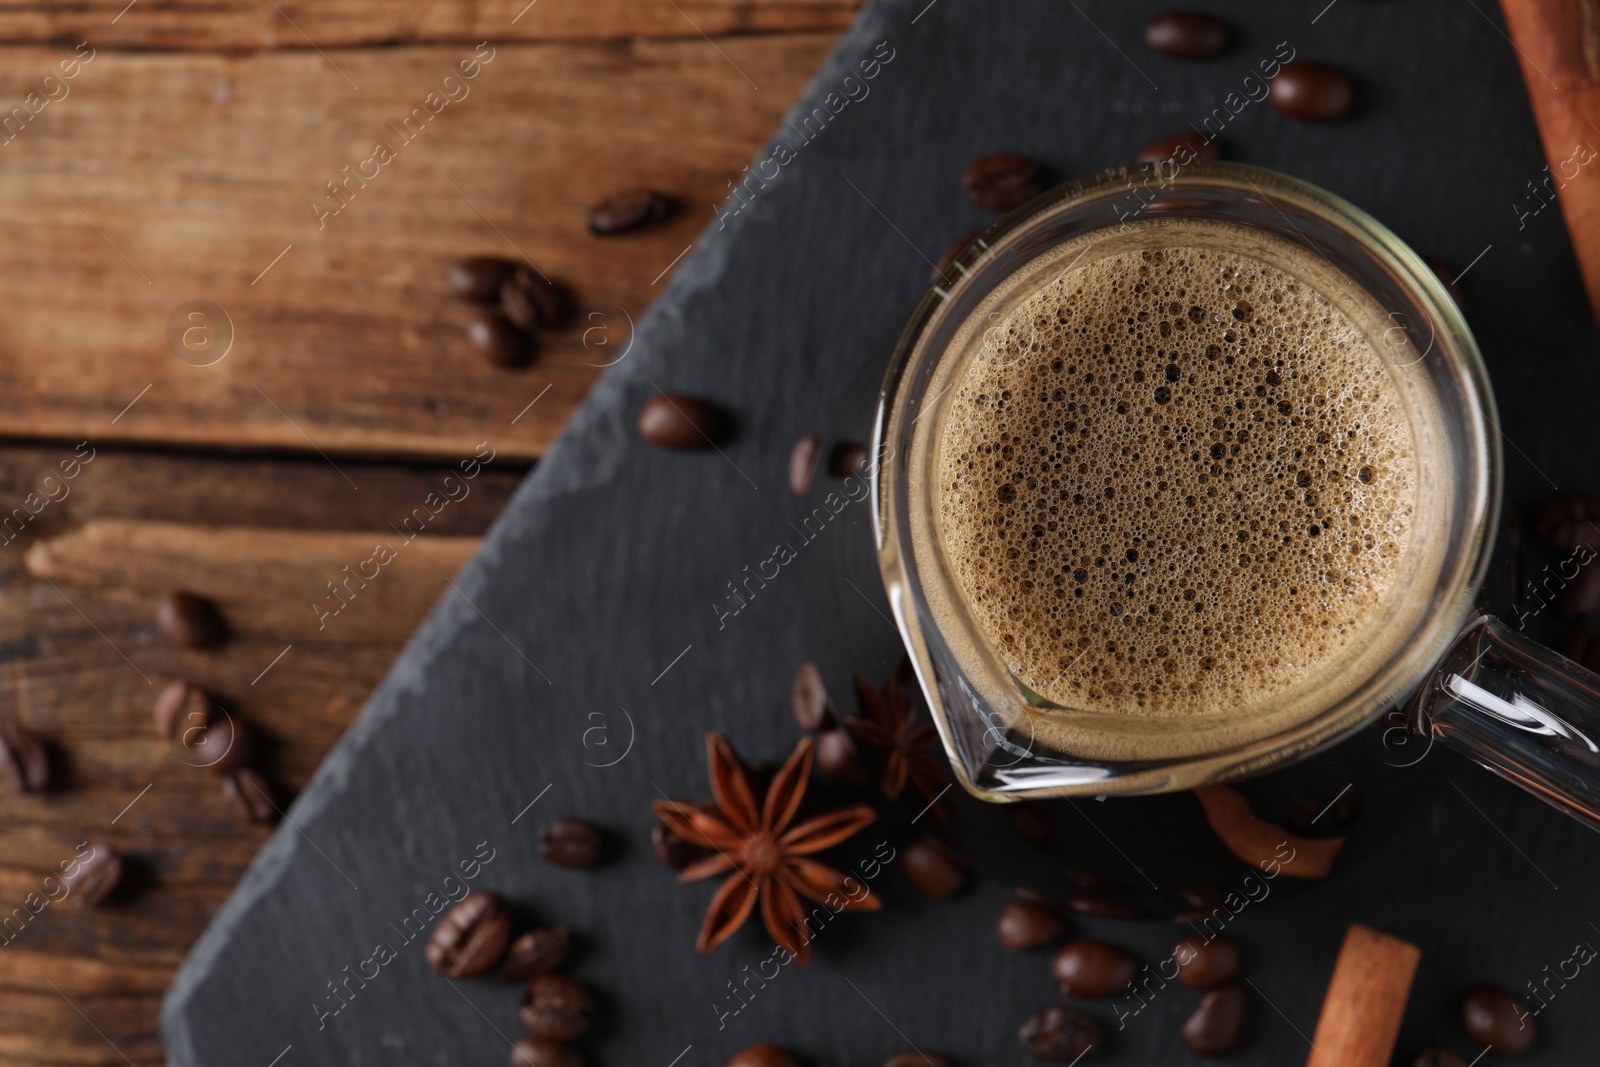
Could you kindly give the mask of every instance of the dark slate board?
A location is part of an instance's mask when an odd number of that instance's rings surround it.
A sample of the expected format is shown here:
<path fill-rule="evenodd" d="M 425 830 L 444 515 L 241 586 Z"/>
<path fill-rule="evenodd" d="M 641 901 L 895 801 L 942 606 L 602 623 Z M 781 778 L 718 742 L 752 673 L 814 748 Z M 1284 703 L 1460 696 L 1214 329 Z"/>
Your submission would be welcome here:
<path fill-rule="evenodd" d="M 702 731 L 716 726 L 753 759 L 780 759 L 797 740 L 786 697 L 793 668 L 813 657 L 840 698 L 857 669 L 881 681 L 901 659 L 874 567 L 867 502 L 851 503 L 756 599 L 718 628 L 727 583 L 769 556 L 831 483 L 801 503 L 784 487 L 789 444 L 806 432 L 864 439 L 887 355 L 943 246 L 989 219 L 967 202 L 956 179 L 972 157 L 993 150 L 1024 150 L 1069 176 L 1117 163 L 1219 105 L 1281 42 L 1354 71 L 1363 101 L 1357 118 L 1329 127 L 1298 125 L 1252 103 L 1223 135 L 1232 158 L 1293 172 L 1365 206 L 1420 249 L 1471 269 L 1462 283 L 1499 392 L 1510 467 L 1507 499 L 1527 503 L 1552 490 L 1594 488 L 1596 341 L 1558 209 L 1517 218 L 1544 165 L 1519 74 L 1493 5 L 1440 0 L 1216 3 L 1240 31 L 1225 58 L 1188 64 L 1152 55 L 1139 41 L 1154 1 L 882 0 L 866 9 L 794 113 L 807 114 L 884 40 L 895 57 L 725 228 L 714 222 L 640 326 L 634 350 L 600 384 L 318 774 L 188 959 L 166 1002 L 163 1029 L 176 1065 L 504 1063 L 517 1028 L 515 987 L 481 979 L 453 985 L 431 972 L 401 924 L 482 841 L 495 853 L 472 884 L 506 893 L 529 920 L 567 923 L 583 935 L 576 972 L 604 993 L 605 1021 L 585 1044 L 595 1063 L 715 1067 L 746 1044 L 783 1042 L 817 1063 L 869 1066 L 913 1043 L 969 1066 L 1024 1062 L 1013 1035 L 1021 1017 L 1057 1001 L 1045 956 L 1002 952 L 992 924 L 1013 883 L 1066 895 L 1068 862 L 1117 876 L 1145 909 L 1172 908 L 1171 885 L 1198 878 L 1239 879 L 1184 796 L 1051 805 L 1057 850 L 1022 844 L 1005 810 L 958 797 L 953 822 L 935 829 L 972 857 L 979 877 L 964 898 L 940 905 L 918 897 L 893 869 L 876 880 L 886 911 L 837 919 L 818 936 L 811 968 L 788 967 L 734 1016 L 728 988 L 772 953 L 754 925 L 707 958 L 691 949 L 710 886 L 679 887 L 650 855 L 648 803 L 658 795 L 705 797 Z M 1240 1063 L 1302 1063 L 1344 924 L 1362 920 L 1420 944 L 1424 958 L 1401 1040 L 1403 1055 L 1434 1039 L 1467 1051 L 1452 1007 L 1463 984 L 1485 978 L 1518 990 L 1600 933 L 1591 923 L 1600 838 L 1444 751 L 1397 769 L 1359 738 L 1314 762 L 1249 786 L 1262 811 L 1279 811 L 1292 790 L 1320 799 L 1357 780 L 1368 803 L 1335 880 L 1305 887 L 1279 882 L 1231 925 L 1260 995 Z M 742 414 L 743 430 L 724 456 L 663 453 L 635 440 L 633 414 L 657 387 L 707 395 Z M 1116 1033 L 1112 1004 L 1092 1007 L 1116 1036 L 1102 1063 L 1191 1063 L 1175 1033 L 1199 996 L 1174 985 Z M 1600 1040 L 1600 978 L 1584 973 L 1548 1003 L 1532 1064 L 1589 1063 Z M 539 827 L 565 813 L 602 823 L 621 843 L 609 865 L 587 873 L 557 870 L 536 857 Z M 1083 919 L 1078 928 L 1164 959 L 1176 927 Z M 328 988 L 383 941 L 398 952 L 335 1016 Z M 909 807 L 836 851 L 845 865 L 906 840 Z"/>

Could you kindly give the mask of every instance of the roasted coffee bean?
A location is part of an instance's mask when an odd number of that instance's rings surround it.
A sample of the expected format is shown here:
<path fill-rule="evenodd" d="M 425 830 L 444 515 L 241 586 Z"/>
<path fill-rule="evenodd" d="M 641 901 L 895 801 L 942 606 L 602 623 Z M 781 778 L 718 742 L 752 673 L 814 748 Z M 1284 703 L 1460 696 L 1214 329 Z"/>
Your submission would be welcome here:
<path fill-rule="evenodd" d="M 1182 1027 L 1182 1036 L 1191 1051 L 1200 1056 L 1219 1056 L 1231 1051 L 1241 1039 L 1250 1008 L 1250 998 L 1245 989 L 1237 985 L 1230 985 L 1213 990 L 1205 995 L 1200 1005 Z"/>
<path fill-rule="evenodd" d="M 80 907 L 94 907 L 103 903 L 117 888 L 123 873 L 123 863 L 117 853 L 106 843 L 94 843 L 87 859 L 73 861 L 78 866 L 64 870 L 62 879 L 70 901 Z"/>
<path fill-rule="evenodd" d="M 900 854 L 901 869 L 914 886 L 929 897 L 940 900 L 949 899 L 961 890 L 966 880 L 966 867 L 960 857 L 946 845 L 925 834 L 913 839 L 905 845 Z"/>
<path fill-rule="evenodd" d="M 726 428 L 726 419 L 715 406 L 697 398 L 681 394 L 657 394 L 649 399 L 641 409 L 638 424 L 640 434 L 646 441 L 659 447 L 684 450 L 713 448 L 721 440 Z"/>
<path fill-rule="evenodd" d="M 517 266 L 514 262 L 498 257 L 479 256 L 465 258 L 452 266 L 449 279 L 451 287 L 460 298 L 472 303 L 487 304 L 496 302 L 499 298 L 501 284 Z"/>
<path fill-rule="evenodd" d="M 601 858 L 604 846 L 603 834 L 595 827 L 579 820 L 567 818 L 558 820 L 545 828 L 541 838 L 541 854 L 545 860 L 556 865 L 571 868 L 593 867 Z"/>
<path fill-rule="evenodd" d="M 651 833 L 652 847 L 659 861 L 671 870 L 680 871 L 707 855 L 709 849 L 691 843 L 663 824 L 657 823 Z"/>
<path fill-rule="evenodd" d="M 560 1042 L 531 1037 L 518 1040 L 515 1044 L 511 1061 L 512 1067 L 585 1067 L 585 1061 L 580 1051 L 570 1045 Z"/>
<path fill-rule="evenodd" d="M 183 680 L 175 680 L 168 683 L 159 694 L 154 707 L 153 716 L 155 732 L 163 740 L 176 741 L 183 730 L 191 726 L 204 726 L 209 717 L 209 704 L 203 691 L 197 686 Z"/>
<path fill-rule="evenodd" d="M 1172 159 L 1182 166 L 1195 161 L 1217 160 L 1222 156 L 1220 143 L 1191 129 L 1180 132 L 1149 144 L 1142 149 L 1138 157 L 1138 162 L 1161 162 Z"/>
<path fill-rule="evenodd" d="M 963 235 L 946 248 L 938 258 L 934 265 L 930 278 L 930 282 L 938 282 L 945 272 L 977 237 L 982 234 L 984 230 L 977 230 Z"/>
<path fill-rule="evenodd" d="M 1177 887 L 1175 891 L 1191 908 L 1202 909 L 1209 909 L 1220 905 L 1224 899 L 1224 893 L 1219 887 L 1209 884 L 1188 884 Z"/>
<path fill-rule="evenodd" d="M 1057 1006 L 1045 1010 L 1027 1019 L 1018 1030 L 1019 1040 L 1025 1052 L 1034 1059 L 1048 1062 L 1073 1063 L 1097 1050 L 1102 1042 L 1101 1028 L 1094 1017 L 1076 1009 L 1064 1006 Z"/>
<path fill-rule="evenodd" d="M 817 734 L 816 758 L 818 767 L 832 783 L 850 788 L 860 788 L 868 784 L 870 777 L 866 762 L 855 742 L 843 728 L 831 727 Z"/>
<path fill-rule="evenodd" d="M 1600 525 L 1600 496 L 1573 494 L 1561 494 L 1546 499 L 1531 513 L 1531 523 L 1536 534 L 1555 548 L 1570 552 L 1586 546 L 1595 535 L 1595 528 Z"/>
<path fill-rule="evenodd" d="M 185 725 L 179 741 L 188 752 L 187 760 L 191 765 L 209 770 L 218 775 L 228 775 L 248 763 L 253 752 L 253 739 L 250 731 L 243 721 L 236 716 L 223 712 L 213 715 L 205 726 Z"/>
<path fill-rule="evenodd" d="M 1041 804 L 1024 802 L 1013 806 L 1012 815 L 1013 825 L 1019 835 L 1029 842 L 1040 845 L 1050 844 L 1049 824 Z"/>
<path fill-rule="evenodd" d="M 472 344 L 493 365 L 510 368 L 521 367 L 531 362 L 534 346 L 532 338 L 514 326 L 501 311 L 484 309 L 475 313 L 468 322 L 467 333 Z"/>
<path fill-rule="evenodd" d="M 870 455 L 867 446 L 856 442 L 839 442 L 831 451 L 828 463 L 829 473 L 836 478 L 862 477 L 869 471 Z"/>
<path fill-rule="evenodd" d="M 983 157 L 972 164 L 963 175 L 962 182 L 972 202 L 981 208 L 993 211 L 1009 211 L 1030 200 L 1041 192 L 1041 169 L 1038 163 L 1026 156 L 1015 153 L 1002 153 Z"/>
<path fill-rule="evenodd" d="M 1411 1067 L 1468 1067 L 1468 1063 L 1465 1058 L 1450 1050 L 1434 1047 L 1421 1050 L 1413 1061 Z"/>
<path fill-rule="evenodd" d="M 14 722 L 0 723 L 0 778 L 12 792 L 39 792 L 47 788 L 50 781 L 50 762 L 47 750 L 40 740 L 29 731 Z"/>
<path fill-rule="evenodd" d="M 500 979 L 515 981 L 528 981 L 539 975 L 555 971 L 565 962 L 570 950 L 570 934 L 565 926 L 531 930 L 516 938 L 508 949 L 497 973 Z"/>
<path fill-rule="evenodd" d="M 1190 11 L 1166 11 L 1154 17 L 1146 26 L 1145 37 L 1147 45 L 1158 52 L 1172 57 L 1196 59 L 1216 56 L 1225 49 L 1228 39 L 1227 27 L 1222 21 L 1204 12 Z"/>
<path fill-rule="evenodd" d="M 792 491 L 796 496 L 803 497 L 808 494 L 812 486 L 820 455 L 823 439 L 821 434 L 809 434 L 797 440 L 791 451 L 789 469 L 789 484 Z"/>
<path fill-rule="evenodd" d="M 277 822 L 278 814 L 271 785 L 261 774 L 248 767 L 242 767 L 229 774 L 223 781 L 223 792 L 245 818 L 252 823 L 269 825 Z"/>
<path fill-rule="evenodd" d="M 673 204 L 670 198 L 650 189 L 632 189 L 615 194 L 591 209 L 587 220 L 588 230 L 597 235 L 609 235 L 627 232 L 666 218 L 671 212 Z"/>
<path fill-rule="evenodd" d="M 1139 970 L 1139 965 L 1132 955 L 1117 945 L 1087 939 L 1070 942 L 1058 951 L 1053 961 L 1052 972 L 1065 995 L 1093 998 L 1112 996 L 1124 992 Z"/>
<path fill-rule="evenodd" d="M 1425 254 L 1422 259 L 1438 278 L 1461 310 L 1466 310 L 1466 303 L 1464 293 L 1458 283 L 1459 273 L 1454 266 L 1441 259 Z"/>
<path fill-rule="evenodd" d="M 924 1051 L 907 1051 L 894 1056 L 885 1062 L 884 1067 L 952 1067 L 949 1060 L 936 1053 Z"/>
<path fill-rule="evenodd" d="M 1592 671 L 1600 672 L 1600 629 L 1584 624 L 1580 624 L 1567 633 L 1561 642 L 1559 650 L 1563 656 Z"/>
<path fill-rule="evenodd" d="M 158 625 L 164 636 L 173 643 L 182 647 L 200 649 L 214 648 L 222 644 L 228 636 L 228 627 L 219 610 L 211 601 L 192 593 L 177 591 L 167 594 L 158 607 Z"/>
<path fill-rule="evenodd" d="M 1178 979 L 1182 984 L 1195 989 L 1210 989 L 1235 979 L 1240 971 L 1240 951 L 1236 943 L 1229 938 L 1219 935 L 1210 939 L 1200 936 L 1186 937 L 1178 942 L 1172 956 L 1178 968 Z"/>
<path fill-rule="evenodd" d="M 795 1058 L 785 1050 L 773 1044 L 763 1044 L 744 1049 L 735 1054 L 727 1063 L 727 1067 L 799 1067 Z"/>
<path fill-rule="evenodd" d="M 1354 86 L 1349 76 L 1342 70 L 1329 64 L 1311 61 L 1297 61 L 1283 65 L 1278 74 L 1271 82 L 1270 99 L 1275 108 L 1286 116 L 1308 122 L 1329 122 L 1343 118 L 1350 113 L 1354 100 Z"/>
<path fill-rule="evenodd" d="M 819 670 L 813 662 L 807 661 L 798 668 L 793 680 L 791 694 L 794 717 L 802 730 L 813 732 L 829 729 L 836 725 L 830 698 L 827 693 Z"/>
<path fill-rule="evenodd" d="M 1071 910 L 1079 914 L 1106 918 L 1125 919 L 1137 918 L 1137 913 L 1129 906 L 1119 901 L 1101 896 L 1080 896 L 1068 900 L 1067 905 Z"/>
<path fill-rule="evenodd" d="M 567 975 L 546 973 L 535 976 L 525 987 L 519 1008 L 519 1016 L 527 1031 L 534 1036 L 550 1040 L 567 1041 L 575 1039 L 588 1030 L 594 1016 L 595 1006 L 593 995 L 583 983 Z"/>
<path fill-rule="evenodd" d="M 1498 987 L 1484 985 L 1471 988 L 1463 995 L 1460 1008 L 1462 1024 L 1469 1038 L 1482 1048 L 1493 1048 L 1496 1057 L 1520 1055 L 1532 1046 L 1535 1037 L 1534 1018 L 1523 1000 Z"/>
<path fill-rule="evenodd" d="M 476 891 L 469 894 L 442 916 L 429 939 L 425 955 L 430 965 L 449 978 L 460 979 L 488 971 L 500 961 L 510 938 L 512 920 L 509 910 L 499 895 L 488 891 Z"/>
<path fill-rule="evenodd" d="M 1003 908 L 998 921 L 998 933 L 1001 944 L 1008 949 L 1024 949 L 1050 945 L 1064 937 L 1067 930 L 1066 922 L 1052 907 L 1030 900 L 1010 902 Z"/>
<path fill-rule="evenodd" d="M 1120 892 L 1124 888 L 1120 882 L 1111 877 L 1086 868 L 1067 867 L 1064 871 L 1069 880 L 1087 892 L 1102 895 Z"/>
<path fill-rule="evenodd" d="M 568 324 L 572 316 L 573 302 L 571 295 L 563 285 L 523 265 L 519 265 L 502 284 L 500 291 L 500 308 L 513 325 L 530 334 L 538 330 L 560 330 Z"/>

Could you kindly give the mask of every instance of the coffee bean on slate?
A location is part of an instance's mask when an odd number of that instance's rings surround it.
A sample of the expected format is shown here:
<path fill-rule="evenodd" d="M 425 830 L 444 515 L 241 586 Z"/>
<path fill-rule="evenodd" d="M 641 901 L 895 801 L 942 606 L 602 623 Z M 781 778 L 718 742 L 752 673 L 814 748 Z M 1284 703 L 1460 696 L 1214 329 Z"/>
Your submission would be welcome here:
<path fill-rule="evenodd" d="M 792 491 L 796 496 L 803 497 L 808 494 L 813 482 L 819 459 L 823 439 L 822 435 L 813 433 L 799 438 L 791 450 L 789 469 L 789 484 Z"/>
<path fill-rule="evenodd" d="M 1344 118 L 1351 111 L 1354 100 L 1354 88 L 1350 77 L 1342 70 L 1329 64 L 1312 61 L 1296 61 L 1284 65 L 1271 83 L 1270 99 L 1275 108 L 1286 116 L 1308 122 L 1329 122 Z"/>
<path fill-rule="evenodd" d="M 813 662 L 805 661 L 797 670 L 792 683 L 792 707 L 795 719 L 803 731 L 814 732 L 831 728 L 835 725 L 831 701 L 827 693 L 819 670 Z"/>
<path fill-rule="evenodd" d="M 1102 895 L 1120 892 L 1123 888 L 1122 884 L 1113 878 L 1087 868 L 1069 867 L 1063 871 L 1072 882 L 1089 893 Z"/>
<path fill-rule="evenodd" d="M 1214 57 L 1226 48 L 1228 37 L 1227 27 L 1222 21 L 1204 12 L 1174 10 L 1158 14 L 1146 25 L 1145 38 L 1147 45 L 1156 51 L 1172 57 L 1196 59 Z"/>
<path fill-rule="evenodd" d="M 1085 939 L 1071 942 L 1057 951 L 1051 972 L 1065 995 L 1093 998 L 1106 997 L 1123 992 L 1138 973 L 1139 965 L 1132 955 L 1118 946 L 1103 942 Z"/>
<path fill-rule="evenodd" d="M 770 1044 L 762 1044 L 743 1049 L 730 1058 L 726 1067 L 800 1067 L 792 1055 L 781 1047 Z"/>
<path fill-rule="evenodd" d="M 1191 1051 L 1200 1056 L 1218 1056 L 1231 1051 L 1241 1039 L 1250 1008 L 1250 997 L 1242 986 L 1230 985 L 1213 990 L 1205 995 L 1200 1005 L 1182 1027 L 1182 1036 Z"/>
<path fill-rule="evenodd" d="M 80 907 L 94 907 L 100 905 L 114 892 L 122 877 L 123 865 L 121 858 L 108 844 L 94 843 L 88 858 L 77 862 L 78 866 L 69 873 L 64 871 L 62 880 L 68 890 L 68 900 Z"/>
<path fill-rule="evenodd" d="M 580 1051 L 566 1043 L 531 1037 L 519 1039 L 514 1045 L 511 1060 L 511 1067 L 584 1067 L 585 1061 Z"/>
<path fill-rule="evenodd" d="M 710 850 L 691 843 L 663 824 L 657 823 L 651 833 L 652 848 L 660 862 L 669 869 L 680 871 L 707 855 Z"/>
<path fill-rule="evenodd" d="M 1013 825 L 1019 835 L 1029 842 L 1040 845 L 1048 844 L 1050 840 L 1049 826 L 1042 807 L 1037 803 L 1021 803 L 1013 806 L 1012 817 Z"/>
<path fill-rule="evenodd" d="M 504 314 L 496 310 L 484 309 L 475 313 L 468 322 L 467 334 L 474 347 L 493 365 L 510 368 L 520 367 L 530 363 L 534 347 L 532 338 L 514 326 Z"/>
<path fill-rule="evenodd" d="M 981 208 L 993 211 L 1009 211 L 1030 200 L 1041 192 L 1041 170 L 1038 163 L 1026 156 L 1015 153 L 1001 153 L 984 157 L 971 164 L 963 176 L 962 182 L 972 202 Z"/>
<path fill-rule="evenodd" d="M 726 424 L 723 414 L 711 403 L 683 394 L 657 394 L 649 399 L 641 409 L 638 422 L 639 432 L 646 441 L 659 447 L 684 450 L 711 448 L 722 439 Z"/>
<path fill-rule="evenodd" d="M 1534 531 L 1540 538 L 1556 548 L 1565 551 L 1574 551 L 1594 537 L 1595 526 L 1600 524 L 1600 496 L 1573 494 L 1562 494 L 1548 498 L 1534 509 L 1530 517 Z"/>
<path fill-rule="evenodd" d="M 593 234 L 602 236 L 624 233 L 664 219 L 671 213 L 672 205 L 671 199 L 653 190 L 640 188 L 627 190 L 614 194 L 591 209 L 587 221 L 588 228 Z"/>
<path fill-rule="evenodd" d="M 568 975 L 547 973 L 535 976 L 525 987 L 519 1008 L 519 1016 L 527 1031 L 534 1036 L 556 1041 L 571 1041 L 588 1030 L 595 1012 L 594 997 L 586 985 Z"/>
<path fill-rule="evenodd" d="M 930 282 L 937 282 L 947 270 L 974 240 L 985 231 L 977 230 L 963 235 L 946 248 L 935 262 L 930 278 Z"/>
<path fill-rule="evenodd" d="M 451 287 L 460 298 L 472 303 L 489 304 L 498 301 L 502 282 L 509 276 L 516 266 L 514 262 L 498 257 L 477 256 L 463 259 L 452 266 L 449 279 Z"/>
<path fill-rule="evenodd" d="M 567 818 L 558 820 L 544 829 L 541 839 L 541 854 L 545 860 L 556 865 L 571 868 L 580 868 L 593 866 L 601 859 L 604 845 L 603 834 L 595 827 L 579 820 Z"/>
<path fill-rule="evenodd" d="M 1216 936 L 1209 940 L 1201 936 L 1191 936 L 1180 940 L 1174 948 L 1173 958 L 1178 968 L 1178 979 L 1182 984 L 1195 989 L 1210 989 L 1235 979 L 1240 971 L 1240 951 L 1236 942 L 1224 936 Z"/>
<path fill-rule="evenodd" d="M 164 636 L 173 643 L 182 647 L 200 649 L 216 648 L 228 637 L 228 627 L 219 610 L 210 600 L 188 592 L 176 591 L 167 595 L 158 606 L 158 625 Z"/>
<path fill-rule="evenodd" d="M 1459 273 L 1453 265 L 1436 257 L 1425 255 L 1421 258 L 1438 278 L 1461 310 L 1466 310 L 1466 303 L 1463 291 L 1457 281 Z"/>
<path fill-rule="evenodd" d="M 1469 1038 L 1484 1049 L 1492 1046 L 1496 1056 L 1515 1056 L 1528 1051 L 1534 1041 L 1535 1033 L 1533 1017 L 1524 1001 L 1497 987 L 1484 985 L 1471 988 L 1463 995 L 1460 1008 L 1462 1024 Z"/>
<path fill-rule="evenodd" d="M 459 979 L 489 971 L 500 961 L 510 937 L 512 921 L 509 910 L 498 894 L 480 890 L 469 894 L 442 916 L 429 939 L 425 955 L 429 964 L 447 977 Z"/>
<path fill-rule="evenodd" d="M 829 472 L 833 477 L 841 479 L 864 476 L 868 472 L 870 455 L 867 446 L 856 442 L 839 442 L 831 451 L 828 464 Z"/>
<path fill-rule="evenodd" d="M 1137 913 L 1129 906 L 1119 901 L 1101 896 L 1080 896 L 1068 900 L 1067 905 L 1071 910 L 1079 914 L 1106 918 L 1123 919 L 1137 918 Z"/>
<path fill-rule="evenodd" d="M 1033 901 L 1013 901 L 1003 908 L 998 921 L 998 933 L 1001 944 L 1008 949 L 1026 949 L 1052 944 L 1065 935 L 1067 927 L 1061 916 L 1052 907 Z"/>
<path fill-rule="evenodd" d="M 1093 1016 L 1079 1010 L 1064 1006 L 1057 1006 L 1045 1010 L 1027 1019 L 1018 1030 L 1019 1040 L 1025 1052 L 1033 1058 L 1047 1062 L 1072 1063 L 1092 1053 L 1101 1046 L 1102 1036 L 1100 1026 Z"/>
<path fill-rule="evenodd" d="M 908 1051 L 896 1055 L 887 1060 L 882 1067 L 951 1067 L 950 1061 L 937 1053 L 925 1051 Z"/>
<path fill-rule="evenodd" d="M 573 301 L 570 293 L 562 284 L 535 271 L 524 265 L 519 265 L 501 285 L 500 296 L 501 309 L 512 323 L 527 334 L 540 330 L 559 330 L 568 324 L 572 316 Z"/>
<path fill-rule="evenodd" d="M 1193 161 L 1204 161 L 1221 159 L 1221 146 L 1217 140 L 1208 138 L 1191 129 L 1180 132 L 1149 144 L 1142 149 L 1138 157 L 1138 162 L 1160 162 L 1175 158 L 1181 166 Z"/>
<path fill-rule="evenodd" d="M 1468 1067 L 1468 1062 L 1465 1058 L 1450 1050 L 1434 1047 L 1422 1049 L 1412 1062 L 1411 1067 Z"/>
<path fill-rule="evenodd" d="M 156 734 L 163 740 L 176 741 L 183 730 L 191 726 L 203 726 L 209 718 L 209 705 L 203 690 L 197 686 L 183 680 L 173 680 L 166 685 L 158 696 L 153 709 L 153 721 Z"/>
<path fill-rule="evenodd" d="M 966 875 L 965 864 L 957 854 L 946 845 L 925 834 L 908 842 L 901 851 L 900 865 L 903 872 L 916 888 L 931 898 L 943 900 L 953 897 L 965 885 Z"/>
<path fill-rule="evenodd" d="M 530 930 L 516 938 L 507 950 L 497 973 L 500 979 L 515 981 L 528 981 L 539 975 L 555 971 L 565 962 L 570 950 L 570 934 L 565 926 Z"/>
<path fill-rule="evenodd" d="M 1175 891 L 1190 907 L 1198 909 L 1214 908 L 1223 902 L 1224 894 L 1219 887 L 1209 884 L 1187 884 L 1178 887 Z"/>
<path fill-rule="evenodd" d="M 209 770 L 217 775 L 228 775 L 248 763 L 253 752 L 253 739 L 250 731 L 243 721 L 236 716 L 223 713 L 213 715 L 205 726 L 185 725 L 179 741 L 188 752 L 187 760 L 191 765 Z"/>
<path fill-rule="evenodd" d="M 40 792 L 50 784 L 50 762 L 47 750 L 40 740 L 29 731 L 14 722 L 0 723 L 0 778 L 12 792 Z"/>
<path fill-rule="evenodd" d="M 1561 654 L 1576 663 L 1592 671 L 1600 672 L 1600 629 L 1586 624 L 1580 624 L 1567 633 L 1562 640 L 1559 647 Z"/>
<path fill-rule="evenodd" d="M 261 774 L 248 767 L 240 767 L 224 779 L 222 788 L 224 793 L 246 819 L 253 823 L 269 825 L 277 820 L 278 814 L 271 785 Z"/>
<path fill-rule="evenodd" d="M 860 788 L 866 785 L 870 778 L 866 762 L 855 742 L 845 730 L 836 726 L 824 730 L 817 735 L 817 766 L 832 783 L 850 788 Z"/>

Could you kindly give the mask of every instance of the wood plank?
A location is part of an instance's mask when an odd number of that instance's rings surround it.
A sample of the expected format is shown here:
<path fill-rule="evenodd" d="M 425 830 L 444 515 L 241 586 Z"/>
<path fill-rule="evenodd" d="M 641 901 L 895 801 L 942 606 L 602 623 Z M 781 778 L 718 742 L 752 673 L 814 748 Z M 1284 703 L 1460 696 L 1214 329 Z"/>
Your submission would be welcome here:
<path fill-rule="evenodd" d="M 100 442 L 136 441 L 458 461 L 486 441 L 508 460 L 529 460 L 543 451 L 599 372 L 624 349 L 639 314 L 661 289 L 665 270 L 687 248 L 834 40 L 830 33 L 663 42 L 496 46 L 459 103 L 448 104 L 407 141 L 391 127 L 423 105 L 454 65 L 474 55 L 465 45 L 239 56 L 100 53 L 71 81 L 71 95 L 42 109 L 5 147 L 0 180 L 0 226 L 9 237 L 0 277 L 11 310 L 0 324 L 0 435 Z M 550 338 L 535 367 L 519 372 L 491 367 L 469 350 L 462 331 L 468 312 L 447 291 L 446 271 L 461 255 L 520 253 L 575 290 L 581 310 L 574 327 Z M 595 239 L 585 229 L 586 208 L 609 191 L 644 182 L 673 194 L 689 207 L 657 230 L 621 238 Z M 212 300 L 231 318 L 235 340 L 225 359 L 204 368 L 180 361 L 167 346 L 167 323 L 181 303 Z M 12 48 L 0 73 L 0 102 L 22 99 L 67 51 Z M 350 179 L 339 214 L 318 218 L 311 201 L 334 207 L 323 184 L 368 160 L 380 140 L 396 153 L 369 181 Z M 669 124 L 660 119 L 663 100 L 680 101 Z"/>
<path fill-rule="evenodd" d="M 91 40 L 98 47 L 184 50 L 283 49 L 327 48 L 360 45 L 455 41 L 567 41 L 843 29 L 863 0 L 677 0 L 675 5 L 622 0 L 543 0 L 484 0 L 471 4 L 408 2 L 393 0 L 277 0 L 275 5 L 246 0 L 135 0 L 83 0 L 68 7 L 48 0 L 0 0 L 0 42 L 27 43 Z"/>

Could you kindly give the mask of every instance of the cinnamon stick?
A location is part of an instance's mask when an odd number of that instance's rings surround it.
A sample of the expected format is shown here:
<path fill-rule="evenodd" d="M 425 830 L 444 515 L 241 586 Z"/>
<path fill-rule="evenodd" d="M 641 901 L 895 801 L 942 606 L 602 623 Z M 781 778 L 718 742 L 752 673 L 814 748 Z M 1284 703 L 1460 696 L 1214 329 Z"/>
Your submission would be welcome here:
<path fill-rule="evenodd" d="M 1591 0 L 1500 0 L 1515 45 L 1548 162 L 1546 170 L 1530 179 L 1514 206 L 1519 230 L 1550 201 L 1559 200 L 1594 314 L 1600 321 L 1600 7 Z"/>
<path fill-rule="evenodd" d="M 1421 950 L 1408 942 L 1355 923 L 1348 928 L 1324 1001 L 1306 1067 L 1388 1067 L 1397 1038 Z"/>
<path fill-rule="evenodd" d="M 1279 873 L 1299 878 L 1316 879 L 1328 877 L 1345 837 L 1313 838 L 1301 836 L 1254 816 L 1244 796 L 1228 786 L 1203 786 L 1193 790 L 1203 808 L 1209 824 L 1233 854 L 1247 863 L 1274 876 Z"/>

